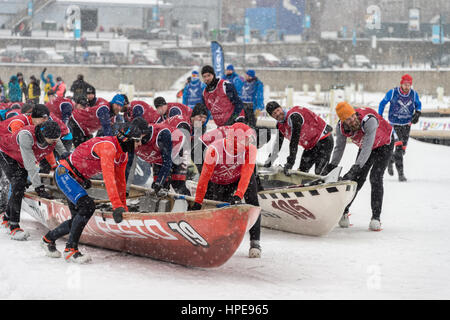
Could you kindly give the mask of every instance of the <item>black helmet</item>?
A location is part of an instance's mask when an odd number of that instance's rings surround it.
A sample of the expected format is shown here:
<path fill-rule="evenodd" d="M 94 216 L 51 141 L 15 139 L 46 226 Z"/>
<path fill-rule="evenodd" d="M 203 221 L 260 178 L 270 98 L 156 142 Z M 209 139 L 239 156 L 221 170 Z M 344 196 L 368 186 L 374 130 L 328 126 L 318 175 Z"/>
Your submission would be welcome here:
<path fill-rule="evenodd" d="M 47 120 L 35 128 L 41 133 L 44 138 L 52 139 L 56 139 L 60 138 L 61 134 L 61 129 L 58 124 L 58 123 L 52 120 Z"/>
<path fill-rule="evenodd" d="M 155 108 L 159 108 L 157 107 L 165 105 L 167 104 L 166 100 L 162 97 L 158 97 L 154 99 L 154 104 Z"/>
<path fill-rule="evenodd" d="M 127 123 L 129 124 L 124 124 L 120 126 L 117 132 L 116 136 L 120 144 L 123 151 L 126 152 L 134 152 L 134 142 L 141 139 L 142 133 L 141 129 L 136 125 L 131 123 Z"/>
<path fill-rule="evenodd" d="M 136 126 L 141 130 L 142 134 L 146 134 L 148 131 L 149 124 L 148 123 L 145 119 L 141 117 L 138 117 L 132 120 L 131 124 Z"/>
<path fill-rule="evenodd" d="M 47 106 L 46 106 L 42 104 L 37 104 L 35 105 L 34 105 L 32 110 L 31 113 L 31 117 L 34 118 L 50 117 L 50 112 Z"/>
<path fill-rule="evenodd" d="M 84 96 L 80 96 L 78 97 L 73 101 L 77 104 L 79 104 L 85 107 L 88 106 L 89 102 L 87 98 Z"/>
<path fill-rule="evenodd" d="M 193 109 L 191 116 L 192 117 L 199 115 L 208 115 L 208 110 L 206 106 L 202 103 L 197 103 Z"/>
<path fill-rule="evenodd" d="M 268 103 L 267 102 L 266 109 L 266 111 L 270 114 L 268 115 L 272 115 L 273 111 L 278 108 L 281 107 L 276 101 L 272 101 Z"/>
<path fill-rule="evenodd" d="M 96 92 L 96 91 L 94 87 L 92 86 L 88 86 L 86 89 L 86 94 L 94 94 L 95 96 Z"/>

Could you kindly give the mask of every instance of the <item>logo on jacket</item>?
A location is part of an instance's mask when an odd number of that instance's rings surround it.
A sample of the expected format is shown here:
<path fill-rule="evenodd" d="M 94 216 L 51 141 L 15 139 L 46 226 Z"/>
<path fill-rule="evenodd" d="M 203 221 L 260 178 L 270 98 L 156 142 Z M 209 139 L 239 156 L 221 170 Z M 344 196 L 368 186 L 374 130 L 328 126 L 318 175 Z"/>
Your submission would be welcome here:
<path fill-rule="evenodd" d="M 409 109 L 409 107 L 412 103 L 412 101 L 410 100 L 405 104 L 402 100 L 398 100 L 398 104 L 400 108 L 399 111 L 399 113 L 405 114 L 409 114 L 411 113 Z"/>

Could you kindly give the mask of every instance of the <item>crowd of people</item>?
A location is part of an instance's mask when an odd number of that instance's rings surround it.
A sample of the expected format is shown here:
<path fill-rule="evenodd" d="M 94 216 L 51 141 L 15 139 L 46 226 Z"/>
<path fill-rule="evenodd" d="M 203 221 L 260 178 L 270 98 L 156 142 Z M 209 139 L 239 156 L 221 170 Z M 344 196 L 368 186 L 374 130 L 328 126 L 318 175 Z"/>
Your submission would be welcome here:
<path fill-rule="evenodd" d="M 383 200 L 383 175 L 391 162 L 395 162 L 400 181 L 405 181 L 403 163 L 411 123 L 417 122 L 420 116 L 421 106 L 417 93 L 411 89 L 412 79 L 408 74 L 404 76 L 399 87 L 389 91 L 381 103 L 378 112 L 369 108 L 355 108 L 345 101 L 336 105 L 336 113 L 339 119 L 333 136 L 333 127 L 308 108 L 293 105 L 287 110 L 274 100 L 264 105 L 263 84 L 257 77 L 254 70 L 248 70 L 242 79 L 230 64 L 223 79 L 217 77 L 213 66 L 205 65 L 200 72 L 194 70 L 183 91 L 183 103 L 167 102 L 163 96 L 155 97 L 152 105 L 140 100 L 129 100 L 126 95 L 118 93 L 109 101 L 97 96 L 95 87 L 85 82 L 83 76 L 79 75 L 70 90 L 74 95 L 66 97 L 66 86 L 59 76 L 54 83 L 52 75 L 43 70 L 41 80 L 45 84 L 43 98 L 38 90 L 40 82 L 32 76 L 25 95 L 23 76 L 15 76 L 0 107 L 0 162 L 2 185 L 11 187 L 9 194 L 3 190 L 0 197 L 1 225 L 14 240 L 27 240 L 30 234 L 20 227 L 21 202 L 26 189 L 30 187 L 42 198 L 53 199 L 52 194 L 42 182 L 39 173 L 53 171 L 58 189 L 65 195 L 72 217 L 43 236 L 40 243 L 47 256 L 57 258 L 64 255 L 65 260 L 80 263 L 90 262 L 90 257 L 80 252 L 77 246 L 83 230 L 96 209 L 94 201 L 87 191 L 91 186 L 91 177 L 102 174 L 108 196 L 112 206 L 114 222 L 120 223 L 128 210 L 126 185 L 129 178 L 134 176 L 133 163 L 137 157 L 152 165 L 153 181 L 151 188 L 156 197 L 165 197 L 170 186 L 179 194 L 191 195 L 186 183 L 188 166 L 195 163 L 199 176 L 194 202 L 188 210 L 201 210 L 204 199 L 216 200 L 238 205 L 244 203 L 259 206 L 257 193 L 261 190 L 256 164 L 258 133 L 257 118 L 263 108 L 277 122 L 278 136 L 264 166 L 270 167 L 277 158 L 284 140 L 289 140 L 289 152 L 283 170 L 284 174 L 290 175 L 297 158 L 299 146 L 303 149 L 298 170 L 306 172 L 314 168 L 316 174 L 325 176 L 340 164 L 348 138 L 360 148 L 354 164 L 342 179 L 356 181 L 358 192 L 370 173 L 372 215 L 369 226 L 372 231 L 381 231 L 380 218 Z M 260 241 L 261 215 L 250 230 L 249 258 L 260 258 L 262 251 Z M 68 234 L 68 239 L 63 254 L 58 250 L 55 241 Z M 338 224 L 344 228 L 348 227 L 350 202 Z M 388 121 L 383 118 L 384 108 L 390 102 Z M 217 128 L 208 132 L 206 124 L 212 120 Z"/>

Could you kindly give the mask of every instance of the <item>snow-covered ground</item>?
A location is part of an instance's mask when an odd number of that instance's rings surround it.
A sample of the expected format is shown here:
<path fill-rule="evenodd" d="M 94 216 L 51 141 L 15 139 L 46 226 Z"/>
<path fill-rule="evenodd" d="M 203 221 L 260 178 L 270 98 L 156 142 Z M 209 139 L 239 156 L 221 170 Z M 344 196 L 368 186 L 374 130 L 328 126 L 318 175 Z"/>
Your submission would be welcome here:
<path fill-rule="evenodd" d="M 11 241 L 6 234 L 0 234 L 0 275 L 0 299 L 202 299 L 387 299 L 450 299 L 448 266 L 450 262 L 448 226 L 450 222 L 450 201 L 448 197 L 450 148 L 411 140 L 405 164 L 408 183 L 399 183 L 395 177 L 385 176 L 385 194 L 382 218 L 384 231 L 372 232 L 368 230 L 370 215 L 370 187 L 368 183 L 364 186 L 351 209 L 351 222 L 353 226 L 348 229 L 335 228 L 328 236 L 318 238 L 286 233 L 263 228 L 261 239 L 263 254 L 261 259 L 247 259 L 249 243 L 248 234 L 232 259 L 217 269 L 194 269 L 87 246 L 81 246 L 81 250 L 89 253 L 94 258 L 91 264 L 79 266 L 65 263 L 62 259 L 52 259 L 45 257 L 39 246 L 39 240 L 46 231 L 38 222 L 24 214 L 22 226 L 32 234 L 28 242 Z M 349 169 L 356 155 L 356 148 L 349 144 L 342 163 L 345 171 Z M 64 240 L 56 242 L 61 250 L 64 246 Z"/>
<path fill-rule="evenodd" d="M 61 259 L 52 259 L 45 257 L 38 243 L 47 230 L 25 213 L 22 217 L 22 226 L 32 234 L 28 242 L 11 241 L 6 233 L 0 233 L 0 299 L 152 299 L 173 300 L 260 299 L 279 300 L 302 299 L 450 299 L 449 249 L 450 201 L 448 191 L 450 184 L 450 147 L 424 143 L 411 139 L 405 159 L 405 172 L 409 182 L 400 184 L 396 177 L 385 175 L 385 195 L 381 219 L 384 231 L 372 232 L 367 229 L 371 217 L 370 202 L 370 185 L 368 180 L 351 207 L 351 227 L 347 229 L 336 228 L 326 236 L 320 238 L 287 233 L 263 228 L 261 238 L 263 254 L 261 259 L 248 259 L 249 239 L 247 235 L 233 257 L 221 267 L 213 269 L 190 268 L 107 250 L 82 245 L 79 249 L 92 255 L 93 263 L 80 266 L 66 263 Z M 343 173 L 350 168 L 356 158 L 357 148 L 349 143 L 342 161 Z M 315 97 L 295 93 L 295 104 L 307 103 Z M 287 154 L 287 144 L 285 142 L 277 163 L 284 164 Z M 258 160 L 266 160 L 269 145 L 260 150 Z M 160 92 L 169 101 L 175 101 L 174 91 Z M 110 99 L 115 93 L 99 91 L 98 95 Z M 64 239 L 57 242 L 58 249 L 64 249 Z M 373 97 L 373 101 L 383 98 L 380 94 Z"/>

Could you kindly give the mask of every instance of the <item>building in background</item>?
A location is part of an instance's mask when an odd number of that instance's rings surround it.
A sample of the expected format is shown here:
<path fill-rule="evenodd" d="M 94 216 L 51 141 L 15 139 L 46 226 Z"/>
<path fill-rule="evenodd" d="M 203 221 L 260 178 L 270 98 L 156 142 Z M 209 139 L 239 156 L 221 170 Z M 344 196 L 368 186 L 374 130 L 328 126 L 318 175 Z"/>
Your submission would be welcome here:
<path fill-rule="evenodd" d="M 81 30 L 86 31 L 111 30 L 133 28 L 147 29 L 153 27 L 158 27 L 165 24 L 164 16 L 168 15 L 173 6 L 167 1 L 159 0 L 11 0 L 0 0 L 0 25 L 4 29 L 12 29 L 22 23 L 27 23 L 32 22 L 33 30 L 37 30 L 42 29 L 42 22 L 46 21 L 55 24 L 58 30 L 65 27 L 66 21 L 65 14 L 67 8 L 71 5 L 77 5 L 81 10 Z"/>

